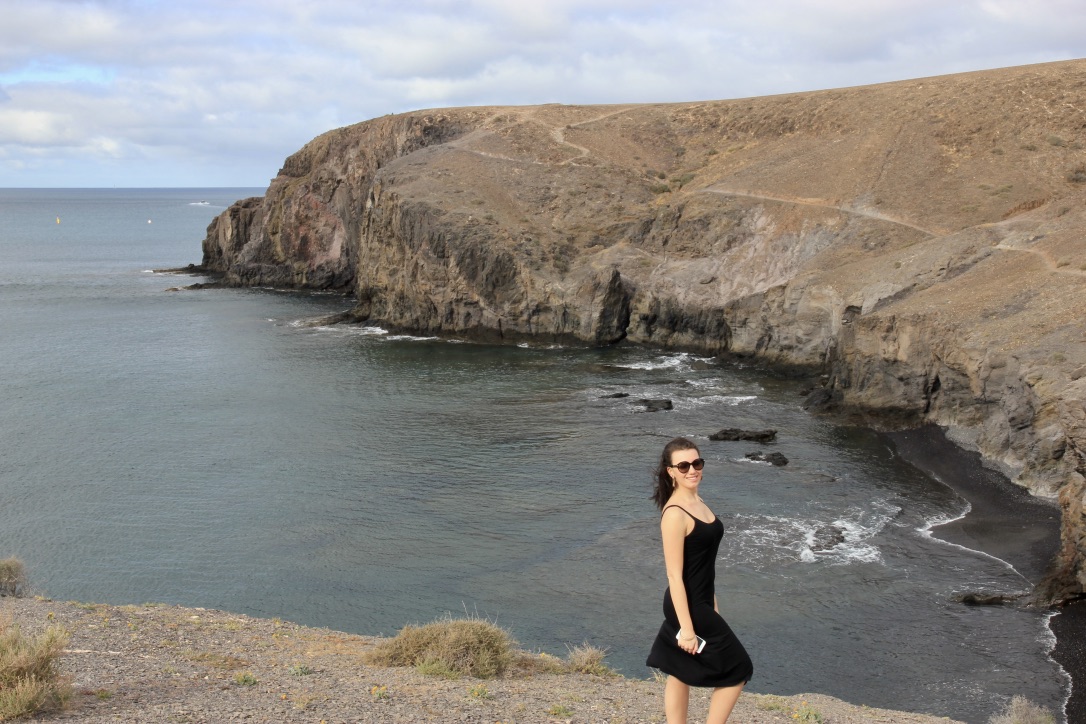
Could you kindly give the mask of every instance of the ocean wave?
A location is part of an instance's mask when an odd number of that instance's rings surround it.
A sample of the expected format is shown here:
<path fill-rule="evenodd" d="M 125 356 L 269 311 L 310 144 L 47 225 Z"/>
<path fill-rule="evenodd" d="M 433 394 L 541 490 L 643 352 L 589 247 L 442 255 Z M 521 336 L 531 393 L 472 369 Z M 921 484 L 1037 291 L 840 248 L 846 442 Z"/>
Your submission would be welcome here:
<path fill-rule="evenodd" d="M 533 344 L 529 342 L 521 342 L 516 344 L 517 347 L 523 349 L 552 350 L 566 349 L 566 346 L 559 344 L 549 344 L 545 345 L 537 344 Z"/>
<path fill-rule="evenodd" d="M 331 332 L 343 335 L 360 336 L 384 336 L 390 334 L 387 330 L 374 326 L 335 325 L 312 325 L 312 320 L 306 319 L 299 319 L 289 323 L 288 326 L 295 328 L 302 328 L 325 332 Z"/>
<path fill-rule="evenodd" d="M 699 362 L 713 362 L 713 357 L 700 357 L 684 352 L 648 360 L 624 363 L 612 363 L 608 366 L 626 369 L 641 370 L 647 371 L 668 369 L 690 371 L 692 363 Z"/>
<path fill-rule="evenodd" d="M 324 332 L 329 332 L 344 336 L 358 336 L 379 338 L 385 341 L 403 341 L 414 342 L 439 340 L 438 336 L 423 336 L 407 334 L 392 334 L 387 330 L 378 326 L 336 325 L 313 325 L 311 319 L 299 319 L 289 323 L 288 326 L 295 328 L 301 328 Z"/>
<path fill-rule="evenodd" d="M 736 406 L 740 404 L 758 399 L 755 395 L 705 395 L 704 396 L 684 397 L 678 398 L 678 402 L 686 406 L 722 405 L 731 406 Z"/>
<path fill-rule="evenodd" d="M 1059 611 L 1049 611 L 1044 614 L 1043 621 L 1043 632 L 1040 638 L 1041 644 L 1048 650 L 1048 656 L 1058 667 L 1064 693 L 1063 703 L 1063 710 L 1066 716 L 1067 707 L 1073 693 L 1073 681 L 1070 673 L 1052 655 L 1057 644 L 1057 638 L 1052 626 L 1052 621 L 1056 616 L 1061 615 Z"/>
<path fill-rule="evenodd" d="M 440 339 L 435 336 L 419 336 L 404 334 L 397 334 L 395 335 L 390 335 L 383 337 L 384 340 L 389 341 L 432 341 Z"/>
<path fill-rule="evenodd" d="M 733 530 L 724 538 L 728 542 L 726 553 L 722 545 L 722 556 L 731 562 L 761 568 L 791 562 L 810 564 L 846 565 L 857 563 L 882 563 L 882 553 L 872 540 L 901 512 L 901 508 L 884 501 L 876 501 L 866 508 L 854 507 L 831 519 L 805 518 L 807 519 L 759 515 L 737 515 L 732 521 Z"/>
<path fill-rule="evenodd" d="M 688 410 L 712 406 L 734 407 L 758 399 L 755 395 L 732 395 L 720 394 L 694 395 L 678 393 L 674 386 L 648 385 L 631 385 L 629 386 L 610 387 L 594 386 L 583 389 L 579 395 L 588 400 L 615 403 L 633 407 L 635 411 L 641 411 L 636 406 L 629 403 L 642 399 L 670 399 L 675 410 Z M 616 393 L 625 393 L 625 397 L 612 397 Z"/>
<path fill-rule="evenodd" d="M 934 529 L 940 526 L 955 522 L 966 517 L 972 509 L 972 505 L 966 502 L 963 510 L 957 514 L 943 514 L 934 516 L 915 529 L 922 537 L 950 547 L 969 552 L 1001 563 L 1014 573 L 1024 579 L 1023 574 L 1008 561 L 986 552 L 971 548 L 940 538 L 935 534 Z"/>
<path fill-rule="evenodd" d="M 916 532 L 927 538 L 933 538 L 932 532 L 934 528 L 954 522 L 962 519 L 971 511 L 972 507 L 967 501 L 963 510 L 959 513 L 954 514 L 950 513 L 943 513 L 926 520 L 923 525 L 916 528 Z"/>

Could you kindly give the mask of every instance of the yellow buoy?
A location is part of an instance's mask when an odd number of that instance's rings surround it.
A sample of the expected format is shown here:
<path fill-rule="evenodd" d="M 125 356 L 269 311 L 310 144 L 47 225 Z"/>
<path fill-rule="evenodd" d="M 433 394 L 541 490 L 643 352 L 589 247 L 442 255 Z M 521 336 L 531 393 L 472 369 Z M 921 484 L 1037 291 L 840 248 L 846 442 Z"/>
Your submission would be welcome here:
<path fill-rule="evenodd" d="M 56 223 L 59 224 L 61 223 L 59 216 L 57 217 L 56 218 Z"/>

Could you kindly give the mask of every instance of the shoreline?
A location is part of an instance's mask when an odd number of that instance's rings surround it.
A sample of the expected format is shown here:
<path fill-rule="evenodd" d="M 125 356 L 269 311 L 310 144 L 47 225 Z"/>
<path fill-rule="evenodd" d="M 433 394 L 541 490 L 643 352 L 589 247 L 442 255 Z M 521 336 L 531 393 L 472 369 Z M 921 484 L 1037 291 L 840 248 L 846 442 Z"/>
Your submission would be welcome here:
<path fill-rule="evenodd" d="M 546 723 L 558 722 L 628 724 L 663 721 L 663 686 L 660 681 L 595 675 L 512 672 L 496 679 L 448 678 L 424 675 L 409 667 L 382 668 L 364 663 L 361 655 L 381 639 L 213 610 L 164 605 L 121 606 L 0 597 L 0 615 L 10 615 L 30 634 L 52 624 L 65 626 L 72 634 L 60 664 L 62 674 L 71 678 L 73 697 L 68 710 L 20 719 L 29 722 L 76 721 L 93 724 L 122 720 L 148 723 L 247 721 L 283 724 L 297 722 L 380 722 L 384 724 L 431 721 Z M 786 696 L 744 693 L 735 709 L 735 719 L 746 724 L 785 724 L 808 711 L 836 724 L 962 724 L 944 717 L 872 708 L 817 694 Z M 704 718 L 709 691 L 700 690 L 691 697 L 691 718 Z"/>
<path fill-rule="evenodd" d="M 378 639 L 225 612 L 174 606 L 87 605 L 38 599 L 2 598 L 0 616 L 14 609 L 28 631 L 52 621 L 72 626 L 75 634 L 65 659 L 78 658 L 83 678 L 75 677 L 77 709 L 25 721 L 115 721 L 122 703 L 140 721 L 225 721 L 240 714 L 252 721 L 285 722 L 314 720 L 318 700 L 327 721 L 446 721 L 413 717 L 433 696 L 445 707 L 460 707 L 470 721 L 552 722 L 557 721 L 650 721 L 662 709 L 661 688 L 651 679 L 602 679 L 583 675 L 560 675 L 526 684 L 524 678 L 468 679 L 448 683 L 407 670 L 382 670 L 359 664 L 357 649 L 369 647 Z M 973 507 L 962 518 L 932 527 L 933 536 L 1001 559 L 1035 583 L 1046 572 L 1045 541 L 1058 543 L 1059 511 L 1055 505 L 1032 497 L 996 472 L 983 468 L 979 456 L 961 449 L 933 427 L 881 434 L 894 444 L 896 454 L 955 490 Z M 746 694 L 738 721 L 754 723 L 792 721 L 791 716 L 774 717 L 790 706 L 794 712 L 805 700 L 824 713 L 832 708 L 834 722 L 949 722 L 945 717 L 870 709 L 820 695 L 775 696 Z M 1072 678 L 1072 695 L 1064 706 L 1065 721 L 1077 721 L 1084 678 L 1083 653 L 1086 649 L 1086 606 L 1066 609 L 1046 621 L 1055 643 L 1051 655 Z M 336 670 L 336 682 L 351 680 L 356 685 L 350 693 L 317 695 L 290 686 L 313 683 L 280 671 L 312 658 L 331 661 L 320 673 Z M 1032 522 L 1026 536 L 1034 543 L 1025 547 L 1008 545 L 1000 516 L 1010 516 L 1015 523 Z M 293 647 L 294 661 L 283 660 L 281 651 L 269 663 L 263 660 L 282 638 L 305 639 L 305 648 Z M 272 688 L 244 687 L 232 683 L 234 675 L 252 669 L 259 682 L 277 682 Z M 583 716 L 585 703 L 597 699 L 625 709 Z M 373 686 L 387 686 L 400 701 L 371 701 L 368 692 Z M 466 691 L 480 683 L 503 702 L 474 700 Z M 531 707 L 545 699 L 559 702 L 533 711 L 501 709 L 502 705 Z M 550 706 L 568 708 L 574 715 L 559 720 L 544 710 Z M 304 703 L 298 711 L 270 713 L 281 702 Z M 187 679 L 176 657 L 189 661 Z M 103 690 L 111 692 L 108 701 L 91 696 Z M 1037 508 L 1023 519 L 1021 504 Z M 192 710 L 186 702 L 194 698 L 205 702 Z M 129 660 L 118 672 L 117 659 Z M 136 640 L 152 633 L 158 640 Z M 232 661 L 249 668 L 230 668 Z M 367 711 L 362 717 L 350 712 Z"/>
<path fill-rule="evenodd" d="M 918 428 L 882 433 L 894 446 L 897 454 L 904 460 L 950 488 L 967 502 L 969 509 L 960 517 L 931 527 L 930 533 L 942 541 L 986 554 L 1007 564 L 1034 588 L 1045 578 L 1059 549 L 1060 510 L 1056 502 L 1033 496 L 1025 488 L 1015 485 L 1003 474 L 984 466 L 979 453 L 967 451 L 949 440 L 941 429 L 933 424 Z"/>
<path fill-rule="evenodd" d="M 949 440 L 942 429 L 934 425 L 926 425 L 919 428 L 882 433 L 893 445 L 898 456 L 950 488 L 968 503 L 967 511 L 956 519 L 932 526 L 927 533 L 948 544 L 962 547 L 999 560 L 1016 572 L 1030 588 L 1022 598 L 1031 604 L 1037 586 L 1049 574 L 1060 544 L 1060 510 L 1056 502 L 1033 496 L 1026 489 L 1014 484 L 1003 474 L 984 466 L 979 453 L 967 451 Z M 1046 626 L 1054 642 L 1049 655 L 1062 669 L 1069 680 L 1062 714 L 1065 721 L 1086 721 L 1086 604 L 1070 604 L 1064 607 L 1046 606 L 1053 614 L 1046 619 Z M 1014 597 L 1017 592 L 995 591 L 990 593 Z"/>

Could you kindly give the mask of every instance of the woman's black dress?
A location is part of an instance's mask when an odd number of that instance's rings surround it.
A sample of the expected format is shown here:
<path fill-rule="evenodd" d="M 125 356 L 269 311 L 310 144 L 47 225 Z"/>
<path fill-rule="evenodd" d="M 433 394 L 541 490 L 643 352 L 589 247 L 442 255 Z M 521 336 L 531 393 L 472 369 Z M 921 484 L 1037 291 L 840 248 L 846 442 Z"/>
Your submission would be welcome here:
<path fill-rule="evenodd" d="M 706 523 L 692 516 L 695 528 L 684 539 L 683 579 L 696 634 L 707 641 L 702 653 L 690 654 L 679 648 L 676 637 L 680 627 L 669 590 L 665 590 L 663 606 L 665 619 L 653 644 L 646 662 L 648 666 L 658 669 L 691 686 L 712 687 L 727 687 L 750 681 L 753 671 L 752 662 L 741 643 L 724 620 L 714 609 L 715 560 L 725 529 L 718 518 L 711 523 Z"/>

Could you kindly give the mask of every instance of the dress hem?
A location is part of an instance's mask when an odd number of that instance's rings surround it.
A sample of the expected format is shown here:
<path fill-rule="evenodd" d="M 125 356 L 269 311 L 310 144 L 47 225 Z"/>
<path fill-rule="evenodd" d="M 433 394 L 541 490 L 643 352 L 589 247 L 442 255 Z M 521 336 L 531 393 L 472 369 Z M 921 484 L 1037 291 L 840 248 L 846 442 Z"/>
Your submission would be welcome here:
<path fill-rule="evenodd" d="M 647 666 L 675 678 L 688 686 L 699 688 L 730 688 L 741 684 L 745 685 L 749 683 L 752 677 L 750 676 L 727 683 L 700 683 L 694 684 L 683 680 L 681 676 L 669 672 L 664 669 L 646 662 Z"/>

